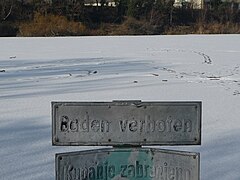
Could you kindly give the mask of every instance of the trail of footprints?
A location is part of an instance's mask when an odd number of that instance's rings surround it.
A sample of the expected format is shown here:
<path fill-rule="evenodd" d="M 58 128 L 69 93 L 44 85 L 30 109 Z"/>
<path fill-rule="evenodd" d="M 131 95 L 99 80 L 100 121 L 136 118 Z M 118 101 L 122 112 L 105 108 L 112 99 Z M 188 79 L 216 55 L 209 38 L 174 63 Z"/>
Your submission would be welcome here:
<path fill-rule="evenodd" d="M 204 83 L 217 84 L 223 87 L 228 91 L 232 91 L 233 96 L 240 96 L 240 83 L 239 74 L 240 66 L 238 63 L 235 67 L 223 70 L 223 69 L 218 72 L 219 73 L 213 72 L 195 72 L 179 72 L 176 70 L 171 68 L 163 67 L 155 67 L 155 69 L 158 69 L 172 74 L 176 74 L 175 77 L 186 81 L 187 78 L 192 78 L 196 79 L 194 81 L 198 83 Z M 211 57 L 205 53 L 193 50 L 175 49 L 163 49 L 161 50 L 153 50 L 153 52 L 170 52 L 168 53 L 174 52 L 193 53 L 202 57 L 203 59 L 203 63 L 207 65 L 212 65 L 213 61 Z"/>
<path fill-rule="evenodd" d="M 16 65 L 15 70 L 17 81 L 34 81 L 38 82 L 42 80 L 47 80 L 47 81 L 55 79 L 84 77 L 96 74 L 99 72 L 95 70 L 90 70 L 88 66 L 85 66 L 85 69 L 83 69 L 83 64 L 79 62 L 79 59 L 74 59 L 72 60 L 64 60 L 52 62 L 46 62 L 42 64 L 33 64 L 35 63 L 28 64 Z M 214 72 L 203 72 L 199 71 L 189 72 L 180 72 L 175 69 L 167 67 L 154 67 L 154 69 L 159 69 L 162 73 L 163 71 L 171 74 L 175 74 L 175 78 L 186 81 L 190 81 L 187 79 L 193 79 L 193 82 L 200 83 L 204 83 L 217 84 L 225 88 L 225 90 L 232 91 L 233 96 L 240 96 L 240 81 L 239 76 L 240 66 L 238 63 L 235 67 L 226 69 L 221 69 L 218 73 Z M 170 53 L 174 52 L 193 53 L 202 57 L 203 61 L 203 64 L 212 65 L 213 61 L 211 57 L 205 53 L 193 50 L 175 49 L 163 49 L 159 50 L 154 50 L 151 52 L 165 52 Z M 7 69 L 0 67 L 0 76 L 4 74 L 8 73 Z M 156 77 L 160 75 L 156 73 L 151 74 Z M 163 81 L 167 83 L 167 80 Z M 17 75 L 18 72 L 20 76 Z"/>

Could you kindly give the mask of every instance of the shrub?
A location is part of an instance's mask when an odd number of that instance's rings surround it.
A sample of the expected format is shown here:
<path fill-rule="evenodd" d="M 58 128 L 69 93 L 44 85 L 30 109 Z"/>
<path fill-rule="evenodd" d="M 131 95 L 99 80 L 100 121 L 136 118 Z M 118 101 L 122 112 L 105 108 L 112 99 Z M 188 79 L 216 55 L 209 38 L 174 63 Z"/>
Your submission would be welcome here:
<path fill-rule="evenodd" d="M 84 35 L 88 32 L 86 28 L 83 24 L 79 22 L 69 21 L 66 17 L 62 16 L 52 15 L 50 14 L 45 16 L 39 13 L 35 13 L 33 21 L 21 23 L 19 26 L 19 35 L 22 36 L 65 36 L 80 35 Z"/>
<path fill-rule="evenodd" d="M 201 24 L 197 24 L 196 27 L 196 33 L 201 34 L 239 34 L 240 32 L 240 25 L 236 23 L 220 23 L 214 22 L 216 23 Z"/>
<path fill-rule="evenodd" d="M 167 30 L 166 28 L 165 34 L 169 35 L 173 35 L 186 34 L 192 34 L 196 31 L 195 30 L 193 26 L 173 26 L 169 27 Z"/>
<path fill-rule="evenodd" d="M 191 26 L 174 26 L 167 29 L 165 33 L 166 34 L 172 35 L 173 34 L 239 34 L 240 32 L 240 25 L 236 23 L 220 23 L 216 22 L 212 23 L 202 23 L 198 22 L 200 23 L 189 25 Z"/>
<path fill-rule="evenodd" d="M 156 32 L 155 32 L 157 28 L 149 23 L 150 22 L 145 21 L 141 21 L 131 17 L 128 17 L 122 24 L 115 29 L 113 29 L 113 31 L 109 34 L 116 35 L 147 35 L 156 34 Z"/>

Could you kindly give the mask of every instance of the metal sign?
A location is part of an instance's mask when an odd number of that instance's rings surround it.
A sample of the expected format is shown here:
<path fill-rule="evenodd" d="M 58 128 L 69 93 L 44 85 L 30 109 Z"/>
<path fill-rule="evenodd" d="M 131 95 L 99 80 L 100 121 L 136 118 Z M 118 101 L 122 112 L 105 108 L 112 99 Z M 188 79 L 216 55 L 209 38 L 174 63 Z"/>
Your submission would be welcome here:
<path fill-rule="evenodd" d="M 115 146 L 124 145 L 133 145 L 137 146 L 142 145 L 197 145 L 201 144 L 201 102 L 152 102 L 130 101 L 115 101 L 111 102 L 52 102 L 52 109 L 53 133 L 53 145 L 111 145 Z"/>
<path fill-rule="evenodd" d="M 200 180 L 200 175 L 199 171 L 200 165 L 200 157 L 199 153 L 182 152 L 143 148 L 136 148 L 126 149 L 122 148 L 120 149 L 103 149 L 70 153 L 56 154 L 56 180 L 111 180 L 109 179 L 118 180 L 131 180 L 135 179 L 142 180 Z"/>

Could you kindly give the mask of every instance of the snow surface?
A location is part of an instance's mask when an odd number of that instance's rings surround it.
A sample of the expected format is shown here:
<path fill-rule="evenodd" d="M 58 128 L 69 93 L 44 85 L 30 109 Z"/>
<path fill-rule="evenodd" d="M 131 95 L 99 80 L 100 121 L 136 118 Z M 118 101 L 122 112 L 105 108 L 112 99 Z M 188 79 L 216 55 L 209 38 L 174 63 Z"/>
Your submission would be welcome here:
<path fill-rule="evenodd" d="M 43 38 L 0 38 L 0 45 L 0 180 L 11 180 L 15 179 L 22 180 L 55 180 L 54 158 L 55 153 L 89 149 L 98 147 L 51 147 L 51 112 L 50 105 L 51 101 L 102 101 L 125 100 L 160 101 L 203 101 L 202 146 L 166 147 L 162 148 L 201 152 L 201 180 L 240 180 L 240 64 L 240 35 L 188 35 L 186 36 L 165 36 L 85 37 Z"/>

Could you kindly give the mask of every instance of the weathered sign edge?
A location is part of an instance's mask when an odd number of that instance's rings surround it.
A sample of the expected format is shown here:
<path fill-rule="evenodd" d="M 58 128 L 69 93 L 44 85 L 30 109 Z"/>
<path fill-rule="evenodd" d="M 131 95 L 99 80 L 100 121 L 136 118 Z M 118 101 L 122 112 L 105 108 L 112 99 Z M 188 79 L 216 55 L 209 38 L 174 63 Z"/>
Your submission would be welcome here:
<path fill-rule="evenodd" d="M 198 152 L 183 151 L 177 150 L 161 149 L 154 147 L 156 148 L 148 147 L 128 147 L 120 148 L 122 147 L 116 148 L 117 147 L 113 148 L 109 147 L 110 148 L 103 148 L 91 149 L 79 151 L 66 152 L 62 153 L 56 153 L 55 156 L 56 157 L 67 155 L 77 155 L 81 154 L 81 155 L 93 153 L 110 152 L 114 152 L 116 151 L 123 152 L 131 150 L 132 151 L 156 151 L 160 153 L 173 154 L 181 155 L 186 156 L 195 156 L 200 157 L 200 153 Z"/>

